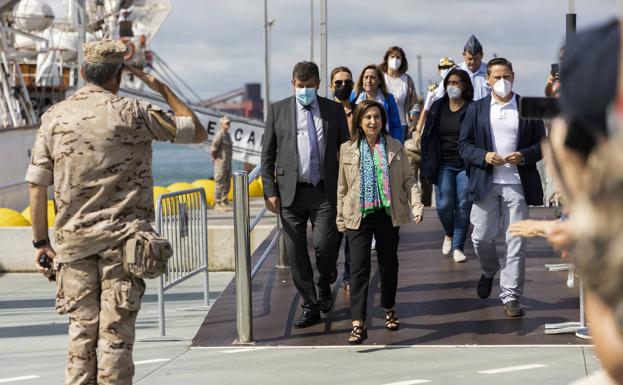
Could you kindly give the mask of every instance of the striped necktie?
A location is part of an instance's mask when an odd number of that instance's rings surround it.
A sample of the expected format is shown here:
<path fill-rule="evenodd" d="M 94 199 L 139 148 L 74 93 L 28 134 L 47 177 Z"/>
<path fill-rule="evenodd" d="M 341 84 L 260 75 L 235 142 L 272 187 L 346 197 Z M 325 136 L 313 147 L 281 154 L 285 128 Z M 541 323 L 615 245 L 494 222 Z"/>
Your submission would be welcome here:
<path fill-rule="evenodd" d="M 312 185 L 317 186 L 321 180 L 321 172 L 320 153 L 318 139 L 311 106 L 304 106 L 306 113 L 307 126 L 308 134 L 310 155 L 309 168 L 309 180 Z"/>

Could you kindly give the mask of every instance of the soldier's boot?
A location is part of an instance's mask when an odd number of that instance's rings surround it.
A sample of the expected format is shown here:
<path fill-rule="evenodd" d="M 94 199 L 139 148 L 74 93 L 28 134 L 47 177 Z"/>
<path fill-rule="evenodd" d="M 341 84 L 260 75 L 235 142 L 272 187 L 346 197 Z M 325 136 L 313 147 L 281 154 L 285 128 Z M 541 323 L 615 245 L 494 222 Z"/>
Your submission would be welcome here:
<path fill-rule="evenodd" d="M 226 212 L 228 208 L 221 203 L 215 203 L 215 204 L 214 208 L 215 212 Z"/>
<path fill-rule="evenodd" d="M 222 204 L 221 202 L 221 207 L 223 211 L 228 212 L 233 210 L 232 207 L 229 206 L 228 203 L 224 202 Z"/>

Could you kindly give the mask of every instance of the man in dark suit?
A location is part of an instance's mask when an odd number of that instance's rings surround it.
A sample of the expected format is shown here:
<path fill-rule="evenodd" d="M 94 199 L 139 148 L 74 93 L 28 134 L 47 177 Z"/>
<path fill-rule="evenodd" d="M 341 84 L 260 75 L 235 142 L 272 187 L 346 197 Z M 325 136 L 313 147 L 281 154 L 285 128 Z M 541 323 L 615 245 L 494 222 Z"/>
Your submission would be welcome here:
<path fill-rule="evenodd" d="M 338 152 L 340 144 L 348 140 L 348 126 L 342 105 L 316 95 L 320 82 L 318 67 L 312 62 L 300 62 L 294 66 L 292 84 L 295 95 L 273 104 L 269 107 L 263 139 L 261 160 L 263 188 L 267 208 L 272 212 L 280 213 L 284 230 L 286 249 L 290 262 L 293 281 L 303 299 L 303 312 L 294 327 L 307 327 L 320 321 L 320 312 L 328 313 L 334 304 L 330 286 L 336 279 L 337 240 L 336 215 L 337 176 L 338 170 Z M 314 282 L 314 273 L 307 247 L 307 223 L 309 219 L 312 223 L 317 275 Z"/>
<path fill-rule="evenodd" d="M 500 268 L 495 242 L 501 222 L 505 233 L 507 250 L 505 267 L 501 272 L 500 282 L 501 290 L 500 296 L 508 317 L 522 317 L 523 313 L 519 300 L 523 292 L 525 269 L 525 239 L 511 236 L 508 230 L 509 225 L 528 218 L 528 205 L 543 205 L 543 195 L 540 177 L 535 164 L 542 158 L 540 142 L 545 134 L 543 121 L 520 119 L 518 114 L 519 96 L 512 92 L 514 77 L 512 64 L 504 58 L 496 58 L 487 63 L 487 81 L 494 91 L 490 95 L 470 105 L 463 120 L 459 142 L 459 154 L 468 163 L 469 191 L 474 202 L 470 218 L 473 225 L 472 241 L 481 265 L 482 274 L 476 290 L 480 298 L 488 298 L 491 292 L 493 278 Z"/>

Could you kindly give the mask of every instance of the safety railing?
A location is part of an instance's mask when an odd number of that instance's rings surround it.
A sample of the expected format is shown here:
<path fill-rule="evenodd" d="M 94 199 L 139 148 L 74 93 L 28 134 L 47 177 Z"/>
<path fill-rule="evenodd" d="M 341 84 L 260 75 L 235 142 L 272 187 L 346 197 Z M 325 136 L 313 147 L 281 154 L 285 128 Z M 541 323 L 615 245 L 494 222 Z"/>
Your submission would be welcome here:
<path fill-rule="evenodd" d="M 285 268 L 289 266 L 282 235 L 281 220 L 277 214 L 277 231 L 253 268 L 251 266 L 250 234 L 253 229 L 261 220 L 267 212 L 266 206 L 250 222 L 249 205 L 249 197 L 248 186 L 252 181 L 260 176 L 260 166 L 258 166 L 248 175 L 243 171 L 233 172 L 235 252 L 236 320 L 238 338 L 236 344 L 253 344 L 253 336 L 252 291 L 251 286 L 252 280 L 259 271 L 265 261 L 271 253 L 276 244 L 278 244 L 279 263 L 276 268 Z"/>
<path fill-rule="evenodd" d="M 173 254 L 168 263 L 167 273 L 159 277 L 158 289 L 159 325 L 160 337 L 164 337 L 166 333 L 165 326 L 165 291 L 200 273 L 204 272 L 203 289 L 203 306 L 196 310 L 202 310 L 209 307 L 208 241 L 207 205 L 205 192 L 203 188 L 196 188 L 163 194 L 158 198 L 156 208 L 156 231 L 171 243 L 173 250 Z"/>

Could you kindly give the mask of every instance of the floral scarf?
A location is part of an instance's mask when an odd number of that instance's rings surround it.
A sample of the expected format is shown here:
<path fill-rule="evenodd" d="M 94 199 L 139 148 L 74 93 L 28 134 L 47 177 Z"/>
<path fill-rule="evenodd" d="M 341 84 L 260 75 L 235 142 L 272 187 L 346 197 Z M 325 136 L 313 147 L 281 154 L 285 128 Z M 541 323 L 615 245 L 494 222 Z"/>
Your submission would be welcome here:
<path fill-rule="evenodd" d="M 360 210 L 364 216 L 379 209 L 384 208 L 388 211 L 391 205 L 391 194 L 389 180 L 389 168 L 384 135 L 379 134 L 372 154 L 366 140 L 362 138 L 359 143 L 360 157 Z"/>

